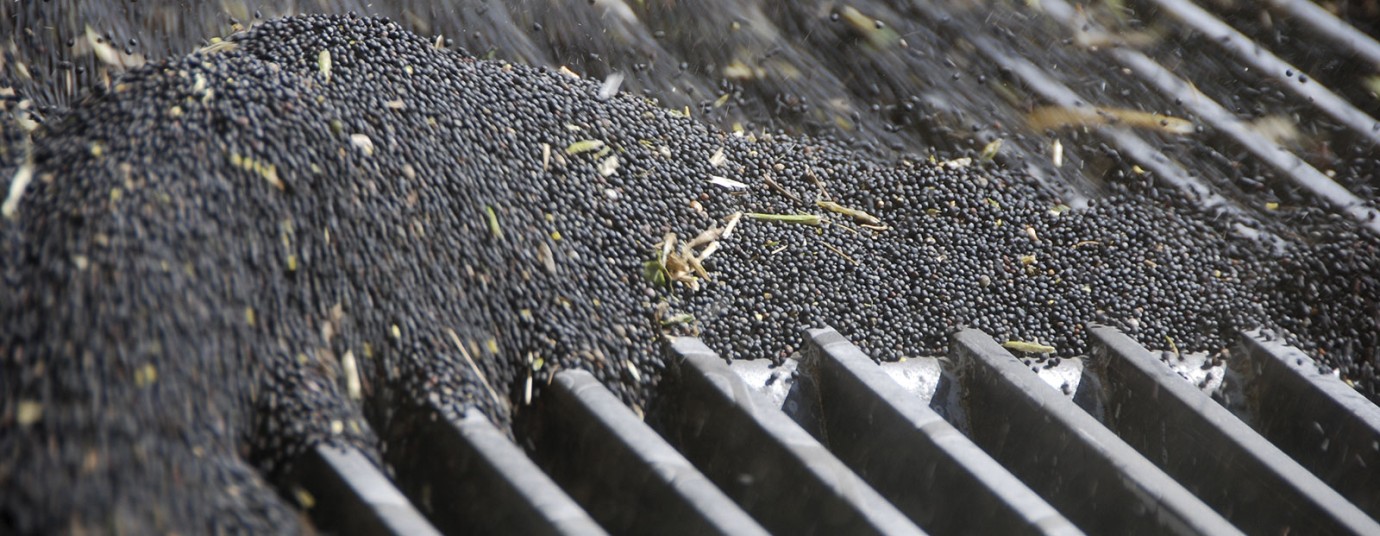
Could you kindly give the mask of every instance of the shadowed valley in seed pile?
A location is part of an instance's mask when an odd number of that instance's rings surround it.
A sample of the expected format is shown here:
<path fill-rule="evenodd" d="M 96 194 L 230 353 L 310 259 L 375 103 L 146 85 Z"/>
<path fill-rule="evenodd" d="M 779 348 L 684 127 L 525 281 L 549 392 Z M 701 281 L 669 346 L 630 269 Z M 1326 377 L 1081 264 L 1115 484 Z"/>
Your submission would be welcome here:
<path fill-rule="evenodd" d="M 502 423 L 560 369 L 589 369 L 631 405 L 644 406 L 662 367 L 662 333 L 698 333 L 727 358 L 784 357 L 795 351 L 801 327 L 829 323 L 882 359 L 938 352 L 951 331 L 966 325 L 1067 356 L 1084 351 L 1083 323 L 1097 320 L 1125 328 L 1150 346 L 1215 351 L 1238 329 L 1266 323 L 1273 307 L 1254 243 L 1232 238 L 1229 227 L 1129 196 L 1072 210 L 1024 175 L 951 162 L 879 161 L 819 141 L 728 135 L 633 97 L 602 98 L 598 84 L 551 72 L 473 59 L 377 19 L 313 16 L 272 21 L 177 60 L 137 68 L 34 131 L 31 163 L 14 164 L 33 179 L 11 194 L 17 210 L 4 222 L 0 344 L 5 415 L 0 440 L 5 466 L 0 521 L 23 531 L 123 523 L 135 529 L 196 531 L 233 523 L 255 530 L 290 525 L 293 515 L 249 467 L 273 474 L 304 445 L 328 439 L 374 449 L 371 427 L 387 426 L 385 407 L 429 401 L 453 414 L 477 406 Z"/>

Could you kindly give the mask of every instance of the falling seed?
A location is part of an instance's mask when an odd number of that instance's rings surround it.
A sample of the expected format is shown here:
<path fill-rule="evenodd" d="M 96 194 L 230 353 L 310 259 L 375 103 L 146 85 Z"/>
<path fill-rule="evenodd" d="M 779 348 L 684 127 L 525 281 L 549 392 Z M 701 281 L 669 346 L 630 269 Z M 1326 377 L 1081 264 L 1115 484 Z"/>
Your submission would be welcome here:
<path fill-rule="evenodd" d="M 1059 139 L 1054 139 L 1051 145 L 1050 151 L 1051 153 L 1051 160 L 1054 167 L 1058 168 L 1062 167 L 1064 153 L 1062 144 Z"/>
<path fill-rule="evenodd" d="M 87 43 L 99 61 L 107 65 L 123 69 L 135 67 L 144 64 L 143 57 L 131 54 L 124 54 L 101 38 L 88 24 L 85 29 L 85 35 Z"/>

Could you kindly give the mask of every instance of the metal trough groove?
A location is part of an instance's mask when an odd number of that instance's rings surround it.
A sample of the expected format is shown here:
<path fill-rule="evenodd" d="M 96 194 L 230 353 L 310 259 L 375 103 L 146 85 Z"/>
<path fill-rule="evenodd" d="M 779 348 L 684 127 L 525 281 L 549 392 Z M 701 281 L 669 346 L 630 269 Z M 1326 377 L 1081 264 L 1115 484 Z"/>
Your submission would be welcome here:
<path fill-rule="evenodd" d="M 1299 531 L 1317 531 L 1327 533 L 1380 534 L 1380 526 L 1348 501 L 1159 360 L 1154 354 L 1114 328 L 1093 326 L 1089 330 L 1093 340 L 1091 365 L 1100 377 L 1106 404 L 1107 426 L 1242 529 L 1250 533 L 1289 533 Z"/>
<path fill-rule="evenodd" d="M 950 355 L 959 365 L 973 440 L 1089 534 L 1238 534 L 1239 530 L 1067 398 L 1054 390 L 984 333 L 969 329 L 955 335 Z"/>
<path fill-rule="evenodd" d="M 1200 92 L 1192 82 L 1183 79 L 1142 52 L 1126 47 L 1113 47 L 1106 51 L 1119 63 L 1162 94 L 1174 98 L 1213 128 L 1294 183 L 1353 219 L 1358 226 L 1380 235 L 1380 221 L 1375 210 L 1366 206 L 1362 199 L 1299 157 L 1279 147 L 1251 129 L 1246 123 L 1209 96 Z M 1075 8 L 1064 0 L 1048 0 L 1042 3 L 1043 11 L 1072 30 L 1078 30 L 1085 22 L 1080 19 Z M 1329 92 L 1333 98 L 1349 108 L 1349 104 Z M 1365 125 L 1367 135 L 1374 136 L 1370 129 L 1373 123 Z"/>
<path fill-rule="evenodd" d="M 1212 38 L 1212 41 L 1243 63 L 1257 70 L 1269 73 L 1302 72 L 1306 71 L 1288 63 L 1276 56 L 1266 48 L 1192 2 L 1185 0 L 1149 0 L 1180 23 Z M 1351 128 L 1353 132 L 1367 139 L 1373 144 L 1380 143 L 1380 132 L 1372 128 L 1377 124 L 1374 119 L 1319 83 L 1288 83 L 1281 86 L 1325 113 L 1333 119 Z"/>
<path fill-rule="evenodd" d="M 318 444 L 299 457 L 295 462 L 291 478 L 294 483 L 292 489 L 296 499 L 304 505 L 316 527 L 332 532 L 374 536 L 427 536 L 440 534 L 389 480 L 386 476 L 355 448 Z"/>
<path fill-rule="evenodd" d="M 1290 18 L 1304 22 L 1317 36 L 1334 41 L 1349 52 L 1363 57 L 1373 64 L 1380 65 L 1380 43 L 1328 12 L 1322 7 L 1308 0 L 1268 0 L 1267 4 L 1273 9 L 1281 12 Z"/>
<path fill-rule="evenodd" d="M 662 399 L 655 415 L 660 430 L 706 475 L 772 532 L 780 534 L 923 534 L 921 530 L 786 415 L 746 385 L 723 360 L 696 338 L 677 338 L 668 345 L 672 363 L 662 386 Z"/>
<path fill-rule="evenodd" d="M 906 392 L 860 349 L 831 328 L 809 330 L 801 370 L 808 374 L 817 390 L 822 423 L 832 451 L 927 531 L 937 534 L 1082 534 L 1076 527 L 936 413 L 919 397 Z"/>
<path fill-rule="evenodd" d="M 743 534 L 767 534 L 763 529 L 640 419 L 594 377 L 584 370 L 561 371 L 539 402 L 530 430 L 540 461 L 557 481 L 611 532 L 629 534 Z"/>
<path fill-rule="evenodd" d="M 480 412 L 472 410 L 456 423 L 439 417 L 439 412 L 429 411 L 421 413 L 406 427 L 395 427 L 389 457 L 403 487 L 440 529 L 450 534 L 476 533 L 602 535 L 604 530 L 528 458 L 526 454 Z"/>
<path fill-rule="evenodd" d="M 1258 332 L 1242 334 L 1240 350 L 1231 364 L 1232 370 L 1241 376 L 1247 396 L 1245 402 L 1256 428 L 1282 450 L 1289 454 L 1372 517 L 1380 518 L 1380 408 L 1331 374 L 1320 373 L 1312 359 L 1298 350 L 1265 338 Z"/>

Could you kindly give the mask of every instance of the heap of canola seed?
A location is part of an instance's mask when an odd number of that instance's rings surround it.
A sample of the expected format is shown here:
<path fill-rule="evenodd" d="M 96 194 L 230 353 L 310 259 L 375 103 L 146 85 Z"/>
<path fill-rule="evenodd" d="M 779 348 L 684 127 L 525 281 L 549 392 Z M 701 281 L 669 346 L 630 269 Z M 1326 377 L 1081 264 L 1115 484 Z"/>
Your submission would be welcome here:
<path fill-rule="evenodd" d="M 644 405 L 662 367 L 662 333 L 698 333 L 726 358 L 785 357 L 797 347 L 802 327 L 829 323 L 882 359 L 941 351 L 948 333 L 962 326 L 981 327 L 999 339 L 1051 345 L 1062 357 L 1083 352 L 1086 321 L 1122 326 L 1150 346 L 1217 351 L 1236 330 L 1266 321 L 1253 246 L 1176 209 L 1119 197 L 1071 211 L 1025 175 L 973 166 L 873 161 L 820 140 L 760 140 L 724 134 L 632 97 L 599 98 L 599 84 L 550 72 L 472 59 L 377 19 L 313 16 L 272 21 L 178 60 L 138 68 L 35 131 L 32 176 L 12 219 L 5 221 L 0 347 L 5 412 L 0 437 L 6 472 L 0 475 L 0 523 L 23 531 L 114 523 L 136 528 L 284 527 L 292 515 L 249 467 L 273 473 L 300 446 L 325 439 L 373 448 L 371 426 L 386 426 L 384 406 L 428 401 L 451 412 L 478 406 L 500 421 L 559 369 L 589 369 L 630 404 Z"/>

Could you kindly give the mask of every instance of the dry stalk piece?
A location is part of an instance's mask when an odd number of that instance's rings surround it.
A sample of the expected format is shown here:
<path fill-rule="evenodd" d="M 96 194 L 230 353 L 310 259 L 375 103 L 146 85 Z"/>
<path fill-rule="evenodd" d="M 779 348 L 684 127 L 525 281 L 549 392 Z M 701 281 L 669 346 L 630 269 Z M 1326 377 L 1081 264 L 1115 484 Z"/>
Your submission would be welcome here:
<path fill-rule="evenodd" d="M 845 253 L 841 250 L 834 246 L 826 242 L 822 242 L 822 245 L 833 252 L 849 262 L 856 266 L 861 263 Z"/>
<path fill-rule="evenodd" d="M 483 384 L 495 404 L 495 408 L 505 408 L 511 411 L 511 408 L 505 399 L 501 398 L 488 379 L 486 375 L 473 358 L 454 330 L 450 328 L 446 328 L 446 333 L 458 349 L 463 358 Z"/>
<path fill-rule="evenodd" d="M 503 239 L 503 234 L 495 209 L 490 205 L 485 205 L 485 212 L 488 226 L 493 236 L 498 239 Z"/>
<path fill-rule="evenodd" d="M 10 183 L 8 194 L 0 208 L 0 214 L 6 219 L 13 220 L 17 215 L 18 206 L 21 198 L 32 180 L 35 168 L 31 152 L 27 150 L 24 163 L 20 165 Z"/>
<path fill-rule="evenodd" d="M 709 273 L 702 263 L 721 247 L 719 240 L 726 238 L 743 214 L 735 213 L 728 217 L 725 226 L 707 229 L 689 241 L 679 241 L 676 233 L 667 233 L 660 242 L 654 245 L 655 258 L 644 263 L 643 268 L 643 276 L 655 286 L 669 286 L 674 282 L 682 283 L 694 290 L 699 290 L 699 280 L 709 278 Z"/>
<path fill-rule="evenodd" d="M 719 147 L 709 158 L 709 162 L 712 167 L 719 167 L 726 162 L 726 157 L 723 148 Z"/>
<path fill-rule="evenodd" d="M 880 219 L 861 210 L 845 207 L 837 203 L 830 201 L 819 200 L 815 202 L 815 205 L 826 210 L 847 216 L 862 224 L 877 226 L 882 224 Z"/>
<path fill-rule="evenodd" d="M 322 49 L 318 55 L 318 68 L 327 83 L 331 80 L 332 62 L 330 53 L 328 49 Z"/>
<path fill-rule="evenodd" d="M 357 401 L 362 399 L 362 392 L 360 378 L 356 360 L 352 351 L 346 351 L 341 360 L 342 370 L 345 377 L 347 389 L 347 395 L 353 400 Z"/>
<path fill-rule="evenodd" d="M 1122 108 L 1104 107 L 1078 107 L 1046 106 L 1035 109 L 1027 115 L 1027 121 L 1031 128 L 1038 131 L 1071 127 L 1101 126 L 1119 124 L 1137 128 L 1156 130 L 1169 134 L 1186 135 L 1194 133 L 1196 128 L 1192 122 L 1185 119 L 1154 113 Z"/>
<path fill-rule="evenodd" d="M 763 178 L 769 186 L 799 204 L 806 204 L 803 200 L 791 192 L 787 190 L 768 175 L 763 174 Z"/>
<path fill-rule="evenodd" d="M 972 159 L 968 157 L 963 157 L 961 158 L 946 160 L 938 162 L 938 165 L 951 169 L 960 169 L 965 168 L 971 165 Z"/>
<path fill-rule="evenodd" d="M 1009 340 L 1001 344 L 1004 348 L 1018 352 L 1047 354 L 1057 351 L 1054 347 L 1042 344 L 1015 340 Z"/>
<path fill-rule="evenodd" d="M 695 317 L 688 313 L 677 313 L 679 314 L 672 315 L 660 321 L 662 326 L 669 326 L 688 323 L 695 321 Z"/>
<path fill-rule="evenodd" d="M 719 176 L 711 176 L 709 183 L 731 190 L 741 190 L 749 188 L 747 184 L 734 180 Z"/>
<path fill-rule="evenodd" d="M 743 212 L 736 212 L 729 216 L 729 217 L 722 233 L 719 239 L 727 239 L 735 228 L 743 215 Z"/>
<path fill-rule="evenodd" d="M 586 152 L 595 151 L 599 150 L 605 147 L 605 143 L 600 140 L 589 139 L 577 141 L 569 145 L 565 150 L 566 155 L 574 155 Z"/>
<path fill-rule="evenodd" d="M 811 214 L 778 214 L 756 213 L 746 213 L 746 216 L 756 220 L 786 223 L 803 224 L 805 225 L 818 226 L 822 224 L 823 220 L 820 216 Z"/>

